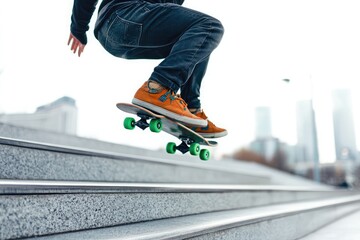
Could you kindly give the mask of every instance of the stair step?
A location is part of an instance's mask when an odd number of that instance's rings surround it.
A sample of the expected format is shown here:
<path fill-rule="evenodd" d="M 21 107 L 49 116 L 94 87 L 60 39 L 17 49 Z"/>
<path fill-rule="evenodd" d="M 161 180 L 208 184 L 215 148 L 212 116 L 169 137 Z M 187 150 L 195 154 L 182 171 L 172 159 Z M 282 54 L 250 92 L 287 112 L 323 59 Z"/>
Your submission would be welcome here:
<path fill-rule="evenodd" d="M 304 202 L 283 204 L 246 209 L 222 211 L 172 218 L 118 226 L 114 227 L 90 230 L 61 234 L 36 238 L 42 240 L 61 239 L 65 240 L 72 239 L 97 239 L 101 240 L 114 239 L 140 239 L 144 240 L 151 239 L 202 239 L 206 240 L 217 239 L 240 239 L 244 240 L 251 239 L 271 239 L 282 240 L 297 239 L 306 235 L 318 229 L 335 220 L 360 209 L 360 195 L 355 196 L 340 197 L 335 199 L 319 200 Z"/>
<path fill-rule="evenodd" d="M 33 142 L 6 138 L 0 138 L 0 175 L 0 179 L 44 180 L 96 181 L 153 182 L 203 183 L 218 183 L 227 184 L 231 183 L 252 184 L 265 184 L 269 182 L 269 178 L 262 175 L 244 173 L 237 169 L 222 168 L 216 165 L 206 163 L 208 162 L 171 160 L 122 153 L 71 147 L 58 145 Z"/>
<path fill-rule="evenodd" d="M 318 199 L 336 198 L 343 195 L 351 195 L 355 193 L 348 191 L 342 191 L 311 189 L 307 189 L 299 187 L 273 186 L 250 186 L 194 184 L 164 184 L 134 183 L 78 182 L 4 180 L 0 180 L 0 201 L 2 214 L 0 219 L 1 233 L 4 239 L 35 236 L 104 227 L 167 218 L 171 218 L 202 213 L 245 208 Z"/>

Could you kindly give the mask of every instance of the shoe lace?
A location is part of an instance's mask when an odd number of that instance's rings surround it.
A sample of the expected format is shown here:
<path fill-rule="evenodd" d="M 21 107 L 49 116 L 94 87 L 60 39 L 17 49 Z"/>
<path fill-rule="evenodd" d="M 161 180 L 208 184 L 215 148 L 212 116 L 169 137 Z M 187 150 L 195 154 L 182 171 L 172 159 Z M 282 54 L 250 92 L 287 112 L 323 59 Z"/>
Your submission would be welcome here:
<path fill-rule="evenodd" d="M 170 99 L 170 103 L 172 103 L 174 101 L 178 101 L 184 108 L 185 111 L 187 108 L 187 103 L 181 98 L 180 94 L 176 94 L 172 91 L 170 90 L 165 93 L 165 94 L 160 97 L 160 101 L 164 102 L 168 99 Z"/>

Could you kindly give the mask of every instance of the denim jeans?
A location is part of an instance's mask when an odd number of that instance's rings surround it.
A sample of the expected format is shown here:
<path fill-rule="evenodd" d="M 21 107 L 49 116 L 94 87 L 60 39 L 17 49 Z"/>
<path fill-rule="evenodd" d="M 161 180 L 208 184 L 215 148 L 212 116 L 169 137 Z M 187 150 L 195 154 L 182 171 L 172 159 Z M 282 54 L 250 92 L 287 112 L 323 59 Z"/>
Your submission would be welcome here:
<path fill-rule="evenodd" d="M 201 83 L 206 71 L 210 55 L 218 45 L 222 37 L 224 30 L 221 22 L 212 17 L 197 11 L 189 9 L 173 3 L 152 3 L 141 0 L 124 2 L 118 5 L 114 11 L 104 22 L 98 33 L 98 39 L 105 49 L 114 56 L 129 59 L 164 59 L 155 68 L 149 79 L 153 80 L 168 88 L 176 92 L 181 88 L 181 96 L 188 104 L 188 108 L 200 108 L 201 106 L 199 98 Z"/>

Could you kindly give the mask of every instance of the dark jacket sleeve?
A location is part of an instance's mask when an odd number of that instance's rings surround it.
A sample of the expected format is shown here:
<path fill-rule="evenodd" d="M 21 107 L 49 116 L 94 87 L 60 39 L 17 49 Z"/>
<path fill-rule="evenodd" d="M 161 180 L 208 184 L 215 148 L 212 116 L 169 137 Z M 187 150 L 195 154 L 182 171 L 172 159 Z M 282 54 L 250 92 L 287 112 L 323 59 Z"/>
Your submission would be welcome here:
<path fill-rule="evenodd" d="M 96 3 L 97 5 L 98 0 L 74 0 L 74 2 L 71 19 L 71 23 L 70 30 L 73 35 L 83 44 L 87 44 L 87 38 L 86 33 L 89 29 L 89 24 L 92 16 L 96 8 Z"/>

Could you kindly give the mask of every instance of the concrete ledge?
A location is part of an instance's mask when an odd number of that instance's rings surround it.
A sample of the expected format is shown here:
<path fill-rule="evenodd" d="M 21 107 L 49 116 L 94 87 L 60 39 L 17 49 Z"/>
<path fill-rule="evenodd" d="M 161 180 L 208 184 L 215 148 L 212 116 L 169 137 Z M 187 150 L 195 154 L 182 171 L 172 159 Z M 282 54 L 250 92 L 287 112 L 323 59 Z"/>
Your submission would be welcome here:
<path fill-rule="evenodd" d="M 150 183 L 108 182 L 97 182 L 75 181 L 46 181 L 24 180 L 8 180 L 0 179 L 0 195 L 23 194 L 30 194 L 79 193 L 147 193 L 152 192 L 163 193 L 167 192 L 174 193 L 183 193 L 196 192 L 201 193 L 243 191 L 256 192 L 265 191 L 283 193 L 287 194 L 291 193 L 296 194 L 301 194 L 301 199 L 304 199 L 304 195 L 314 196 L 315 194 L 319 194 L 324 197 L 341 195 L 342 194 L 347 195 L 354 194 L 353 191 L 342 189 L 334 189 L 332 188 L 326 189 L 318 187 L 298 186 L 272 185 L 245 185 L 223 184 L 192 184 L 170 183 Z"/>

